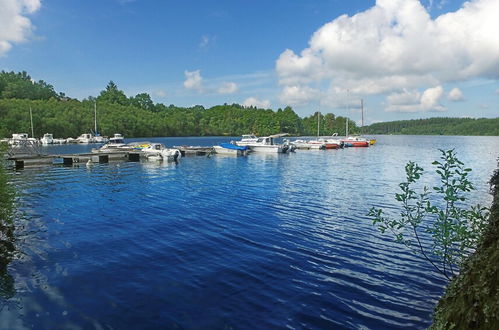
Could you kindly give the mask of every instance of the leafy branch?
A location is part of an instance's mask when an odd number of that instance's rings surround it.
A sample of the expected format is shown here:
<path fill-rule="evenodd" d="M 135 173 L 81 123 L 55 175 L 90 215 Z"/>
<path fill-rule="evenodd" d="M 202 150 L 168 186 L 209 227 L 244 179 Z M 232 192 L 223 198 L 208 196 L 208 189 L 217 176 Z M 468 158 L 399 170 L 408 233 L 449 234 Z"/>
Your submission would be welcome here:
<path fill-rule="evenodd" d="M 395 194 L 395 200 L 401 204 L 400 218 L 392 219 L 385 216 L 382 209 L 372 207 L 367 215 L 373 219 L 373 223 L 382 234 L 389 230 L 397 242 L 401 243 L 422 255 L 437 271 L 448 279 L 455 275 L 465 258 L 473 251 L 481 237 L 488 220 L 488 209 L 478 204 L 468 209 L 464 208 L 466 204 L 466 193 L 476 190 L 468 178 L 471 169 L 465 168 L 463 163 L 457 158 L 454 150 L 446 150 L 441 150 L 440 161 L 435 161 L 431 164 L 436 166 L 436 172 L 440 178 L 440 185 L 433 188 L 433 192 L 436 196 L 432 198 L 430 190 L 424 185 L 422 192 L 417 193 L 414 187 L 424 173 L 424 169 L 414 162 L 407 163 L 405 167 L 406 181 L 399 184 L 401 192 Z M 423 244 L 421 236 L 425 234 L 431 235 L 432 241 L 430 246 Z M 438 200 L 442 206 L 437 205 Z"/>

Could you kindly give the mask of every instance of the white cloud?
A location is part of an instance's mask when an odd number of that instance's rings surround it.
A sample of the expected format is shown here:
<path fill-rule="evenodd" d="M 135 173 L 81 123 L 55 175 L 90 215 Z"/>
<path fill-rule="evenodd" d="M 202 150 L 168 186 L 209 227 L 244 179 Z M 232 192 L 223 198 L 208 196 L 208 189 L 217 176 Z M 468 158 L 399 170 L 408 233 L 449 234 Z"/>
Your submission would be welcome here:
<path fill-rule="evenodd" d="M 464 96 L 462 92 L 458 87 L 454 88 L 448 93 L 448 99 L 451 101 L 455 102 L 464 101 Z"/>
<path fill-rule="evenodd" d="M 186 79 L 183 84 L 186 89 L 191 89 L 199 91 L 203 91 L 203 78 L 201 77 L 200 70 L 196 70 L 194 71 L 184 71 L 184 76 L 185 74 Z"/>
<path fill-rule="evenodd" d="M 218 93 L 221 94 L 231 94 L 236 92 L 237 90 L 238 92 L 238 87 L 236 83 L 232 82 L 225 82 L 221 84 L 217 90 Z"/>
<path fill-rule="evenodd" d="M 285 86 L 282 91 L 280 97 L 281 101 L 287 104 L 287 105 L 296 106 L 305 104 L 316 99 L 320 91 L 307 86 L 302 86 L 294 85 L 292 86 Z"/>
<path fill-rule="evenodd" d="M 459 10 L 447 13 L 433 19 L 419 0 L 377 0 L 374 6 L 353 16 L 343 15 L 324 25 L 312 35 L 308 46 L 298 54 L 288 49 L 281 53 L 276 62 L 276 71 L 283 90 L 282 96 L 289 95 L 289 100 L 293 101 L 294 95 L 285 91 L 291 87 L 313 85 L 330 85 L 341 90 L 349 89 L 354 93 L 361 95 L 391 93 L 403 93 L 404 89 L 423 89 L 448 82 L 463 81 L 478 78 L 486 78 L 499 79 L 499 38 L 495 35 L 499 29 L 499 20 L 496 16 L 499 11 L 499 0 L 474 0 L 465 2 Z"/>
<path fill-rule="evenodd" d="M 30 20 L 24 15 L 32 14 L 40 8 L 41 4 L 40 0 L 0 0 L 0 56 L 5 55 L 12 47 L 13 43 L 18 43 L 26 41 L 31 34 L 34 28 Z"/>
<path fill-rule="evenodd" d="M 247 107 L 253 106 L 259 108 L 267 109 L 270 108 L 271 104 L 269 100 L 261 100 L 254 97 L 249 97 L 251 98 L 247 98 L 243 103 L 244 106 Z"/>
<path fill-rule="evenodd" d="M 440 102 L 444 94 L 444 89 L 440 86 L 430 88 L 426 89 L 423 93 L 413 90 L 412 91 L 406 90 L 400 93 L 392 93 L 387 98 L 387 102 L 388 104 L 385 110 L 392 112 L 411 112 L 434 111 L 446 111 L 446 108 L 441 105 Z"/>

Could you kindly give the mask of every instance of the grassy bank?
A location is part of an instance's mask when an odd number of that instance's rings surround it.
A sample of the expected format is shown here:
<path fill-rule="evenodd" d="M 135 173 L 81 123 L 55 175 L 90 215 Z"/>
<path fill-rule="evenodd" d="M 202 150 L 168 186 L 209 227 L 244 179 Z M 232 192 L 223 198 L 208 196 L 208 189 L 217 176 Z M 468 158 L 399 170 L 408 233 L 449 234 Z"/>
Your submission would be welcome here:
<path fill-rule="evenodd" d="M 475 252 L 465 264 L 461 272 L 449 285 L 444 295 L 436 307 L 432 329 L 496 329 L 499 324 L 499 168 L 494 174 L 491 180 L 494 198 L 491 210 L 489 225 L 483 240 Z"/>

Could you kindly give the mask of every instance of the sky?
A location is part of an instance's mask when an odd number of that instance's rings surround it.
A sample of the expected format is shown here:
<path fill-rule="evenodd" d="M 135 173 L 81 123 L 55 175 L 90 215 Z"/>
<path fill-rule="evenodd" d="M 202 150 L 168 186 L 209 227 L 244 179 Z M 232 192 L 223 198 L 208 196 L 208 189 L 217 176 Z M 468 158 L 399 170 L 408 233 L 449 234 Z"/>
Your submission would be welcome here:
<path fill-rule="evenodd" d="M 197 0 L 0 0 L 0 71 L 27 71 L 33 79 L 46 81 L 68 96 L 80 99 L 98 95 L 112 79 L 129 97 L 144 92 L 149 93 L 155 102 L 185 106 L 201 105 L 208 107 L 225 103 L 276 109 L 290 105 L 302 118 L 317 111 L 350 117 L 360 123 L 360 99 L 364 102 L 365 124 L 386 121 L 434 117 L 499 117 L 499 0 L 475 0 L 466 2 L 455 0 L 349 0 Z"/>

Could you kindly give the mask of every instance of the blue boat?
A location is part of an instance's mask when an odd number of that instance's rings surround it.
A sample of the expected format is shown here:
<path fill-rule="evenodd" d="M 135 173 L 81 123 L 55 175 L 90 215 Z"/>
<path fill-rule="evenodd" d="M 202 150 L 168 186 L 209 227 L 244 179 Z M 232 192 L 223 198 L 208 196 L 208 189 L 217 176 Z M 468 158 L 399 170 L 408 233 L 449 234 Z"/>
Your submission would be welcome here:
<path fill-rule="evenodd" d="M 226 154 L 238 156 L 246 155 L 249 151 L 249 147 L 247 146 L 239 146 L 229 143 L 222 143 L 217 146 L 213 147 L 215 153 L 220 154 Z"/>

